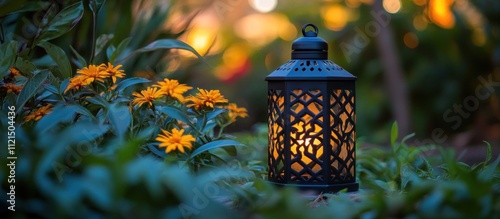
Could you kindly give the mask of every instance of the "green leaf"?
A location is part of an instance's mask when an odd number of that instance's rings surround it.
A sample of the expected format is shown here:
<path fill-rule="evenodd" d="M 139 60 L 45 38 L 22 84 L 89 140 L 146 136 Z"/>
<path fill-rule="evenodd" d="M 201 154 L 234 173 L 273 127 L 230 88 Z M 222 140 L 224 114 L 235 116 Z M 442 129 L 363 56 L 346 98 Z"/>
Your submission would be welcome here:
<path fill-rule="evenodd" d="M 15 1 L 0 1 L 0 17 L 4 17 L 4 16 L 15 12 L 19 12 L 24 6 L 26 4 L 26 0 L 19 0 Z"/>
<path fill-rule="evenodd" d="M 112 34 L 103 34 L 99 36 L 96 41 L 96 47 L 95 51 L 94 56 L 98 56 L 99 54 L 105 47 L 109 42 L 110 40 L 114 38 L 114 35 Z"/>
<path fill-rule="evenodd" d="M 119 93 L 124 91 L 123 90 L 130 86 L 142 83 L 147 83 L 151 81 L 149 80 L 144 78 L 136 77 L 132 77 L 134 78 L 129 78 L 122 81 L 118 83 L 116 88 L 115 90 L 119 92 Z"/>
<path fill-rule="evenodd" d="M 10 67 L 12 67 L 14 64 L 17 52 L 18 44 L 17 46 L 17 41 L 11 41 L 8 43 L 4 43 L 0 48 L 0 77 L 4 77 L 7 73 Z"/>
<path fill-rule="evenodd" d="M 226 112 L 228 110 L 221 108 L 216 108 L 211 112 L 207 113 L 207 120 L 211 120 L 215 118 L 222 113 Z"/>
<path fill-rule="evenodd" d="M 80 105 L 71 105 L 67 106 L 69 107 L 74 110 L 74 111 L 83 115 L 89 117 L 93 119 L 97 119 L 96 118 L 89 110 L 84 107 Z"/>
<path fill-rule="evenodd" d="M 224 150 L 231 156 L 236 156 L 237 154 L 237 150 L 235 146 L 226 146 L 228 147 L 223 147 Z"/>
<path fill-rule="evenodd" d="M 87 66 L 87 63 L 85 59 L 70 45 L 70 48 L 73 54 L 77 57 L 77 61 L 75 60 L 73 60 L 73 62 L 78 68 L 82 68 Z"/>
<path fill-rule="evenodd" d="M 83 144 L 87 142 L 90 142 L 101 136 L 109 131 L 110 126 L 103 124 L 96 124 L 95 122 L 85 121 L 79 121 L 69 126 L 60 132 L 57 136 L 56 134 L 55 137 L 59 137 L 58 141 L 53 144 L 62 144 L 65 148 L 69 145 L 74 143 Z"/>
<path fill-rule="evenodd" d="M 52 111 L 52 112 L 47 115 L 46 115 L 36 123 L 35 129 L 37 133 L 43 133 L 55 127 L 60 123 L 65 122 L 71 122 L 73 119 L 76 113 L 72 108 L 67 106 L 61 105 L 57 105 Z"/>
<path fill-rule="evenodd" d="M 159 106 L 155 108 L 157 109 L 157 110 L 166 114 L 170 117 L 175 119 L 181 121 L 186 124 L 193 128 L 195 127 L 193 123 L 190 120 L 188 115 L 184 112 L 178 109 L 173 107 L 163 106 Z"/>
<path fill-rule="evenodd" d="M 24 12 L 36 11 L 40 10 L 45 9 L 52 3 L 48 2 L 42 1 L 31 2 L 33 1 L 26 2 L 26 0 L 18 0 L 14 1 L 7 1 L 7 3 L 5 4 L 1 4 L 0 2 L 0 17 L 2 17 L 5 15 Z"/>
<path fill-rule="evenodd" d="M 409 139 L 415 136 L 417 134 L 414 133 L 412 133 L 408 135 L 403 138 L 401 142 L 404 143 Z"/>
<path fill-rule="evenodd" d="M 124 39 L 118 46 L 108 58 L 111 63 L 114 63 L 115 59 L 121 55 L 127 47 L 129 44 L 132 38 L 131 37 L 127 37 L 129 38 Z"/>
<path fill-rule="evenodd" d="M 162 49 L 181 49 L 189 51 L 196 55 L 199 58 L 203 61 L 208 64 L 207 62 L 196 50 L 186 43 L 176 39 L 161 39 L 156 41 L 155 41 L 144 47 L 133 52 L 126 57 L 118 61 L 120 63 L 134 55 L 141 53 L 154 51 Z"/>
<path fill-rule="evenodd" d="M 127 106 L 123 105 L 113 104 L 111 104 L 108 109 L 107 114 L 107 118 L 109 121 L 112 128 L 116 134 L 119 138 L 123 138 L 124 135 L 127 131 L 130 125 L 131 121 L 131 117 L 130 112 Z"/>
<path fill-rule="evenodd" d="M 150 151 L 154 154 L 162 158 L 165 158 L 167 155 L 165 151 L 166 150 L 162 150 L 158 148 L 158 144 L 156 143 L 148 143 L 147 146 Z"/>
<path fill-rule="evenodd" d="M 394 122 L 391 129 L 391 145 L 394 146 L 398 137 L 398 126 L 397 122 Z"/>
<path fill-rule="evenodd" d="M 198 148 L 190 155 L 189 159 L 191 159 L 200 154 L 206 151 L 213 149 L 230 146 L 244 146 L 244 144 L 242 144 L 236 141 L 232 140 L 216 140 L 203 145 Z"/>
<path fill-rule="evenodd" d="M 71 65 L 67 55 L 66 54 L 61 48 L 55 45 L 48 42 L 43 42 L 38 45 L 39 46 L 45 49 L 45 50 L 57 65 L 60 69 L 62 78 L 66 78 L 71 77 L 72 71 Z"/>
<path fill-rule="evenodd" d="M 65 80 L 61 82 L 61 84 L 59 88 L 59 94 L 63 94 L 67 87 L 68 87 L 70 80 L 68 77 L 66 80 L 65 78 Z"/>
<path fill-rule="evenodd" d="M 99 96 L 94 96 L 96 97 L 87 98 L 86 100 L 91 103 L 102 106 L 103 107 L 107 109 L 108 107 L 109 109 L 109 103 L 103 99 Z"/>
<path fill-rule="evenodd" d="M 479 179 L 485 182 L 492 180 L 495 174 L 495 171 L 497 171 L 497 168 L 500 162 L 500 156 L 498 156 L 496 160 L 481 171 L 478 176 Z"/>
<path fill-rule="evenodd" d="M 492 147 L 490 143 L 486 141 L 482 141 L 486 143 L 487 147 L 487 152 L 485 160 L 483 163 L 485 164 L 483 165 L 487 165 L 491 159 L 492 157 Z"/>
<path fill-rule="evenodd" d="M 58 90 L 55 86 L 48 84 L 44 86 L 45 89 L 54 94 L 58 94 L 59 93 Z"/>
<path fill-rule="evenodd" d="M 62 122 L 72 122 L 77 113 L 96 119 L 87 109 L 80 105 L 57 105 L 52 111 L 52 112 L 45 116 L 40 120 L 36 123 L 35 130 L 40 133 L 44 132 L 56 126 Z"/>
<path fill-rule="evenodd" d="M 106 1 L 107 0 L 92 0 L 91 2 L 90 0 L 89 7 L 92 12 L 97 14 L 102 6 Z"/>
<path fill-rule="evenodd" d="M 116 51 L 116 47 L 113 45 L 109 45 L 106 50 L 106 56 L 108 60 L 112 63 L 111 58 L 112 54 Z"/>
<path fill-rule="evenodd" d="M 47 78 L 49 74 L 49 70 L 44 70 L 34 76 L 27 81 L 24 87 L 19 94 L 17 98 L 16 103 L 17 114 L 19 114 L 28 100 L 35 95 L 38 89 L 43 83 Z"/>
<path fill-rule="evenodd" d="M 32 77 L 34 73 L 37 69 L 35 65 L 31 62 L 20 57 L 18 57 L 15 64 L 15 67 L 23 73 L 24 73 L 24 75 L 28 77 Z"/>
<path fill-rule="evenodd" d="M 48 24 L 42 31 L 39 37 L 38 36 L 38 41 L 42 42 L 50 40 L 58 37 L 64 34 L 70 30 L 79 22 L 82 17 L 84 12 L 84 8 L 81 1 L 76 3 L 65 8 L 56 15 Z"/>

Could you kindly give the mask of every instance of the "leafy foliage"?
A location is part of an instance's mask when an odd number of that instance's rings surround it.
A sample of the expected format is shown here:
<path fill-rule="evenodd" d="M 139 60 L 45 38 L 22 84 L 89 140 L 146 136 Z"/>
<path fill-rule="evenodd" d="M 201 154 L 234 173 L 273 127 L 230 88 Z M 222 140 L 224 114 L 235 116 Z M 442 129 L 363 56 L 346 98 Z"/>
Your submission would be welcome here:
<path fill-rule="evenodd" d="M 51 218 L 58 217 L 84 218 L 113 216 L 126 218 L 149 217 L 188 218 L 211 218 L 215 217 L 232 218 L 274 218 L 278 217 L 297 218 L 357 218 L 361 217 L 376 218 L 404 217 L 433 218 L 494 218 L 500 213 L 500 158 L 470 166 L 457 161 L 453 152 L 439 147 L 423 149 L 400 142 L 390 150 L 378 148 L 358 148 L 358 171 L 361 190 L 356 193 L 322 194 L 323 199 L 312 200 L 318 197 L 297 191 L 292 188 L 278 189 L 265 181 L 265 163 L 258 161 L 265 160 L 266 137 L 265 126 L 261 126 L 253 133 L 246 133 L 237 137 L 248 146 L 238 148 L 238 158 L 231 160 L 225 165 L 220 165 L 194 173 L 185 168 L 167 163 L 151 156 L 137 156 L 138 151 L 150 134 L 145 130 L 121 145 L 118 136 L 109 136 L 110 126 L 89 121 L 68 126 L 57 132 L 51 129 L 40 132 L 29 128 L 19 127 L 17 131 L 20 146 L 17 151 L 19 168 L 16 172 L 16 188 L 24 188 L 16 190 L 17 216 L 21 218 L 34 216 Z M 2 167 L 1 176 L 4 180 L 8 173 L 7 167 Z M 60 139 L 56 143 L 44 136 Z M 432 149 L 438 153 L 426 155 Z M 4 195 L 7 188 L 2 187 Z M 228 158 L 227 154 L 220 157 Z"/>

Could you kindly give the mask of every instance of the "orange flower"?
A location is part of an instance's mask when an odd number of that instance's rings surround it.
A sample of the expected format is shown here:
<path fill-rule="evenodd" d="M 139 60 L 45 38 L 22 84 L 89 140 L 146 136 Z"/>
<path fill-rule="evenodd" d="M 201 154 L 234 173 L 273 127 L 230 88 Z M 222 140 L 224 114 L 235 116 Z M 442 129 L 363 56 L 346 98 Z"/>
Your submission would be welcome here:
<path fill-rule="evenodd" d="M 114 66 L 109 62 L 108 61 L 108 65 L 103 64 L 100 66 L 102 71 L 104 71 L 108 73 L 107 77 L 111 77 L 114 84 L 115 83 L 116 83 L 117 78 L 122 78 L 125 76 L 124 71 L 119 69 L 123 66 L 121 65 Z"/>
<path fill-rule="evenodd" d="M 78 75 L 70 79 L 70 81 L 67 87 L 64 92 L 66 92 L 71 89 L 75 89 L 78 90 L 86 86 L 87 84 L 85 82 L 85 77 L 81 75 Z"/>
<path fill-rule="evenodd" d="M 76 72 L 82 76 L 83 78 L 85 86 L 95 81 L 105 82 L 104 81 L 104 79 L 108 77 L 109 77 L 109 73 L 103 70 L 102 69 L 100 66 L 92 65 L 87 66 L 89 67 L 85 67 L 82 69 L 80 69 Z"/>
<path fill-rule="evenodd" d="M 32 120 L 36 121 L 40 120 L 43 116 L 48 114 L 50 113 L 52 109 L 50 104 L 43 106 L 33 111 L 27 116 L 26 115 L 25 121 L 27 122 Z"/>
<path fill-rule="evenodd" d="M 227 106 L 229 117 L 231 121 L 236 121 L 236 118 L 239 117 L 244 118 L 248 116 L 247 109 L 243 107 L 238 107 L 236 104 L 232 103 Z"/>
<path fill-rule="evenodd" d="M 162 129 L 163 134 L 159 134 L 156 140 L 160 142 L 159 148 L 160 147 L 165 147 L 166 149 L 165 148 L 166 153 L 168 153 L 174 150 L 177 150 L 184 154 L 185 152 L 184 148 L 192 149 L 192 142 L 195 142 L 196 140 L 191 134 L 183 135 L 184 131 L 183 129 L 180 130 L 176 129 L 172 129 L 171 132 Z"/>
<path fill-rule="evenodd" d="M 19 94 L 22 89 L 24 85 L 17 85 L 9 83 L 7 84 L 2 85 L 7 89 L 7 93 L 9 92 L 13 92 L 15 94 Z"/>
<path fill-rule="evenodd" d="M 133 93 L 134 99 L 131 103 L 136 105 L 141 106 L 145 103 L 148 103 L 151 107 L 154 100 L 159 98 L 163 96 L 165 94 L 157 88 L 152 88 L 150 87 L 145 90 L 142 90 L 140 93 L 136 92 Z"/>
<path fill-rule="evenodd" d="M 166 78 L 162 81 L 158 82 L 158 84 L 157 85 L 153 85 L 153 87 L 159 87 L 161 91 L 163 91 L 166 95 L 170 97 L 178 100 L 182 102 L 185 100 L 183 94 L 189 90 L 193 88 L 185 84 L 181 84 L 176 80 L 171 80 Z"/>
<path fill-rule="evenodd" d="M 9 70 L 12 75 L 15 76 L 21 76 L 20 71 L 13 67 L 12 66 Z"/>
<path fill-rule="evenodd" d="M 188 104 L 187 107 L 192 107 L 196 110 L 205 109 L 213 109 L 215 105 L 220 104 L 224 104 L 228 103 L 228 100 L 224 98 L 224 96 L 220 94 L 220 90 L 214 90 L 206 91 L 208 90 L 198 88 L 199 92 L 196 96 L 191 96 L 185 99 L 188 101 L 192 102 L 192 104 Z"/>

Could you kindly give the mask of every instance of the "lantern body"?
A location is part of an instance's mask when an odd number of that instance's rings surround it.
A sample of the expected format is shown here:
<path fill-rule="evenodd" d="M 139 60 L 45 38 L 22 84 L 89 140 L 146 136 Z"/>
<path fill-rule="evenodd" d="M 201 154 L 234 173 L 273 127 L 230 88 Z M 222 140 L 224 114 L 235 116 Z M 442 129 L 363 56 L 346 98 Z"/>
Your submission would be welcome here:
<path fill-rule="evenodd" d="M 326 60 L 325 47 L 326 43 L 316 36 L 307 36 L 304 30 L 308 25 L 303 26 L 304 38 L 317 38 L 324 44 L 310 50 L 300 42 L 297 50 L 296 44 L 300 39 L 294 42 L 295 49 L 292 55 L 292 59 L 267 76 L 268 86 L 268 124 L 269 134 L 268 163 L 269 167 L 268 178 L 272 183 L 282 186 L 294 186 L 304 189 L 325 192 L 335 192 L 347 188 L 348 192 L 358 190 L 355 168 L 355 77 L 331 61 Z"/>

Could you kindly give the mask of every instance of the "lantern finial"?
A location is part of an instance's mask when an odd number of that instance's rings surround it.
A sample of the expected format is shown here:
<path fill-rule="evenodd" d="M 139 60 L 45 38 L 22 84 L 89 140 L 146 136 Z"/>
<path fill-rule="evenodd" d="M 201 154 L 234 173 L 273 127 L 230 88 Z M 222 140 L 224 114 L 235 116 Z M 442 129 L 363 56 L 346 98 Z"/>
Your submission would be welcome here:
<path fill-rule="evenodd" d="M 311 23 L 303 25 L 302 30 L 302 32 L 303 36 L 308 37 L 317 37 L 317 36 L 319 32 L 318 27 L 313 24 L 309 24 Z M 308 26 L 310 26 L 314 28 L 314 33 L 313 31 L 309 31 L 305 32 L 305 31 Z"/>

